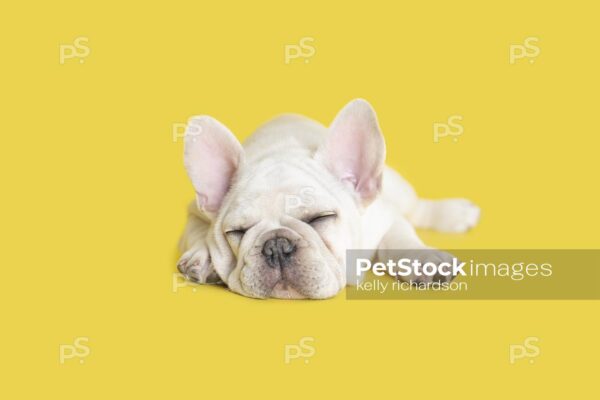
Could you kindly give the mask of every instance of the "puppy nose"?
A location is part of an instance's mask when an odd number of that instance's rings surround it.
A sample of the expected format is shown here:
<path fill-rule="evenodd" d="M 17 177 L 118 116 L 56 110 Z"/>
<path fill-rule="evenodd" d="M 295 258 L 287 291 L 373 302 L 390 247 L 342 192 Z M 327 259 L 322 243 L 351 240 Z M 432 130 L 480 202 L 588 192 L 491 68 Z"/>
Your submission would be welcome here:
<path fill-rule="evenodd" d="M 284 267 L 290 263 L 291 257 L 295 250 L 295 246 L 287 239 L 282 237 L 278 237 L 267 240 L 264 244 L 262 252 L 269 266 L 273 268 Z"/>

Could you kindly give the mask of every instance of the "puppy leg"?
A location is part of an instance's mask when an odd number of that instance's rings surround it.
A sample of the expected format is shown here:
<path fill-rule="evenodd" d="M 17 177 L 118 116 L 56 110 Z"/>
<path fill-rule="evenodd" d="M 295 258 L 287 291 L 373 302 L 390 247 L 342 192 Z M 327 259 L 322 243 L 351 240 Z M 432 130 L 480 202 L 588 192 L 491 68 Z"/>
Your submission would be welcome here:
<path fill-rule="evenodd" d="M 480 212 L 478 207 L 466 199 L 455 199 L 433 200 L 419 199 L 415 191 L 410 184 L 391 168 L 385 168 L 384 173 L 384 181 L 382 198 L 385 203 L 394 208 L 395 212 L 405 216 L 412 225 L 418 228 L 432 229 L 444 232 L 458 233 L 466 231 L 477 224 Z"/>
<path fill-rule="evenodd" d="M 208 248 L 206 241 L 206 237 L 209 227 L 208 223 L 202 220 L 195 215 L 189 214 L 187 223 L 182 237 L 179 244 L 180 250 L 183 254 L 177 264 L 178 269 L 185 277 L 191 281 L 199 283 L 220 283 L 220 279 L 212 265 Z"/>
<path fill-rule="evenodd" d="M 479 219 L 481 209 L 467 199 L 456 199 L 431 200 L 421 199 L 417 200 L 413 207 L 407 214 L 407 218 L 416 228 L 433 229 L 441 232 L 458 233 L 465 232 L 476 225 Z"/>
<path fill-rule="evenodd" d="M 396 260 L 400 249 L 402 256 L 413 260 L 418 260 L 423 264 L 430 262 L 434 263 L 438 265 L 444 262 L 452 262 L 453 256 L 449 253 L 427 247 L 420 239 L 415 231 L 413 226 L 403 217 L 396 217 L 393 224 L 380 243 L 377 252 L 377 260 L 384 262 L 391 259 Z M 426 282 L 446 282 L 451 280 L 454 276 L 446 276 L 439 274 L 434 276 L 420 275 L 415 275 L 414 270 L 412 275 L 399 278 L 405 281 L 417 283 Z"/>

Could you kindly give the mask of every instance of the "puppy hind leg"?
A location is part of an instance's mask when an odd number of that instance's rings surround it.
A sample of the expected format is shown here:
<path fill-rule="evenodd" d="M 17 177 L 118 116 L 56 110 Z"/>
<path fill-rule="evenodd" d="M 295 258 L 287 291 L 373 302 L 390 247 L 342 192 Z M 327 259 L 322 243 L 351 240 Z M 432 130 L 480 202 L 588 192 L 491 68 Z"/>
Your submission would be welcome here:
<path fill-rule="evenodd" d="M 426 199 L 419 199 L 411 210 L 407 213 L 407 218 L 416 228 L 431 229 L 442 232 L 455 233 L 462 233 L 467 231 L 475 226 L 479 220 L 480 210 L 475 204 L 465 199 L 456 198 L 454 199 L 430 200 Z"/>

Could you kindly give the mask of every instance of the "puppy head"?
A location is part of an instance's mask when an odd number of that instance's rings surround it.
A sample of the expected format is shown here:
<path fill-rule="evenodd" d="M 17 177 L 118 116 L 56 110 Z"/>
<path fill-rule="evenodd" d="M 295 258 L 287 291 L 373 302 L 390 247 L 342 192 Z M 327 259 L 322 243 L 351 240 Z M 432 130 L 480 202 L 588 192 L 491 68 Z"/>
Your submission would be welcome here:
<path fill-rule="evenodd" d="M 211 117 L 196 117 L 191 119 L 185 141 L 185 165 L 195 189 L 198 208 L 211 223 L 208 241 L 212 262 L 218 274 L 231 290 L 250 297 L 265 298 L 326 298 L 334 296 L 345 286 L 345 250 L 359 245 L 361 228 L 360 215 L 363 208 L 374 200 L 380 189 L 385 153 L 385 146 L 374 111 L 365 100 L 355 100 L 347 105 L 336 117 L 321 145 L 310 158 L 296 159 L 278 155 L 256 162 L 246 164 L 242 147 L 229 130 Z"/>

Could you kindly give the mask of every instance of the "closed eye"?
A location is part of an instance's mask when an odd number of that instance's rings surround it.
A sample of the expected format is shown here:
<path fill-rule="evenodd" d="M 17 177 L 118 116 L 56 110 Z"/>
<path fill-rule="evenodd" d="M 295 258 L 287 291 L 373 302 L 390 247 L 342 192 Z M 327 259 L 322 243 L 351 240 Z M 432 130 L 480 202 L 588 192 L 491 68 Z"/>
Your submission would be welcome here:
<path fill-rule="evenodd" d="M 241 237 L 242 236 L 244 235 L 247 230 L 248 229 L 244 229 L 240 228 L 241 229 L 232 229 L 225 232 L 226 235 L 237 236 Z"/>
<path fill-rule="evenodd" d="M 336 218 L 337 214 L 334 212 L 329 212 L 325 213 L 322 213 L 314 216 L 305 220 L 305 222 L 312 225 L 317 223 Z"/>

